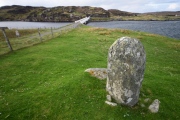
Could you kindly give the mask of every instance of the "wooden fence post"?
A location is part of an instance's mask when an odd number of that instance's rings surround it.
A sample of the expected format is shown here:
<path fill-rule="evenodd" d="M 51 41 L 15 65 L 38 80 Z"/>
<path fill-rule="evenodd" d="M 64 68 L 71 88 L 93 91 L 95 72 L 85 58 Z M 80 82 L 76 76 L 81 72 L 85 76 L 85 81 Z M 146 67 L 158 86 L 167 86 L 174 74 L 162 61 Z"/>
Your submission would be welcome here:
<path fill-rule="evenodd" d="M 42 42 L 42 37 L 41 36 L 40 29 L 38 27 L 38 31 L 41 42 Z"/>
<path fill-rule="evenodd" d="M 20 35 L 17 29 L 15 32 L 15 33 L 17 37 L 20 37 Z"/>
<path fill-rule="evenodd" d="M 0 28 L 2 31 L 5 38 L 7 44 L 11 52 L 12 51 L 13 51 L 12 47 L 8 38 L 6 35 L 5 29 L 8 29 L 8 27 L 0 27 Z"/>

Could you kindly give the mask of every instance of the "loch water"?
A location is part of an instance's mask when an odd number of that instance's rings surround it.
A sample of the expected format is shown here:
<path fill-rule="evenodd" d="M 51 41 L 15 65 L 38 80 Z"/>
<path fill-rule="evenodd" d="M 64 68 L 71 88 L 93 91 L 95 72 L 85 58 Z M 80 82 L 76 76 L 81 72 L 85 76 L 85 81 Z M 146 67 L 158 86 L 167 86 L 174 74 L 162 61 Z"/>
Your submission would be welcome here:
<path fill-rule="evenodd" d="M 150 33 L 157 34 L 173 38 L 180 39 L 180 21 L 112 21 L 108 22 L 91 22 L 87 24 L 90 26 L 106 28 L 113 28 L 126 29 L 131 30 L 148 32 Z M 51 27 L 56 28 L 65 26 L 69 24 L 74 23 L 72 22 L 35 22 L 31 22 L 13 21 L 3 21 L 1 22 L 0 23 L 0 27 L 6 27 L 18 29 L 24 29 L 41 28 L 49 28 Z"/>
<path fill-rule="evenodd" d="M 108 22 L 90 22 L 88 25 L 90 26 L 106 28 L 116 28 L 132 30 L 139 31 L 147 32 L 155 34 L 157 34 L 173 38 L 180 39 L 180 21 L 112 21 Z"/>
<path fill-rule="evenodd" d="M 73 22 L 56 22 L 58 23 L 54 22 L 32 22 L 16 21 L 1 21 L 0 23 L 0 27 L 7 27 L 11 29 L 27 29 L 42 28 L 52 28 L 50 27 L 55 28 L 57 28 L 65 26 Z"/>

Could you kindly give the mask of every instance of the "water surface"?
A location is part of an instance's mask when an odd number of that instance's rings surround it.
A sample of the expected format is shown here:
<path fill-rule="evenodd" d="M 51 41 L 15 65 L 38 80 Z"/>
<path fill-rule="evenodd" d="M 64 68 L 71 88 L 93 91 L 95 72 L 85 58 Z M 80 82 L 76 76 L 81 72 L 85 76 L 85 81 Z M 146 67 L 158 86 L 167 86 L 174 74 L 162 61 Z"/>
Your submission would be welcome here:
<path fill-rule="evenodd" d="M 51 22 L 29 22 L 15 21 L 2 21 L 4 22 L 0 22 L 0 27 L 7 27 L 11 29 L 15 28 L 16 29 L 25 29 L 40 28 L 52 28 L 50 27 L 56 28 L 64 26 L 69 24 L 73 22 L 57 22 L 59 23 Z"/>
<path fill-rule="evenodd" d="M 151 33 L 158 34 L 169 37 L 173 38 L 180 39 L 180 21 L 113 21 L 109 22 L 91 22 L 87 25 L 91 26 L 107 28 L 118 28 L 131 30 L 142 31 Z"/>
<path fill-rule="evenodd" d="M 173 38 L 180 39 L 180 21 L 111 21 L 109 22 L 91 22 L 87 25 L 91 26 L 107 28 L 116 28 L 127 29 L 131 30 L 142 31 L 151 33 L 158 34 L 169 37 Z M 51 22 L 31 22 L 13 21 L 2 21 L 4 22 L 0 22 L 0 27 L 5 27 L 19 29 L 23 29 L 40 28 L 49 28 L 51 27 L 56 28 L 68 25 L 69 24 L 73 22 L 57 22 L 59 23 Z"/>

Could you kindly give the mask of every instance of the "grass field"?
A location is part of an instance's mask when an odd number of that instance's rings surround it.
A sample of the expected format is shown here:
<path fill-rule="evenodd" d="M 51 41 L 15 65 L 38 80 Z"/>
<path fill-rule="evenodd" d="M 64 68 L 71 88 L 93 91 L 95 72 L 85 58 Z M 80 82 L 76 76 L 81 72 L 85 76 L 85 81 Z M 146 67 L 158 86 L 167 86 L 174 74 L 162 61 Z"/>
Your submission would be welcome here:
<path fill-rule="evenodd" d="M 19 34 L 20 32 L 20 37 L 17 37 L 15 33 L 16 29 L 6 29 L 5 32 L 6 32 L 6 36 L 7 36 L 13 49 L 14 50 L 15 50 L 25 47 L 30 46 L 34 44 L 40 43 L 39 37 L 38 34 L 38 29 L 18 29 Z M 8 47 L 4 36 L 1 30 L 0 33 L 0 55 L 1 55 L 10 51 L 9 47 Z M 45 31 L 44 29 L 40 31 Z"/>
<path fill-rule="evenodd" d="M 81 25 L 77 23 L 78 24 L 69 24 L 65 26 L 58 28 L 52 28 L 54 29 L 48 28 L 42 28 L 38 30 L 39 29 L 18 29 L 20 35 L 18 38 L 15 33 L 16 29 L 7 29 L 5 30 L 6 36 L 7 36 L 9 40 L 13 50 L 16 50 L 35 45 L 45 41 L 56 37 L 60 35 L 70 31 L 76 27 L 82 26 Z M 2 32 L 0 32 L 0 55 L 5 54 L 9 52 L 10 52 L 10 50 L 7 44 L 4 36 Z M 40 32 L 40 36 L 39 34 Z"/>
<path fill-rule="evenodd" d="M 123 30 L 112 29 L 94 28 L 85 26 L 73 30 L 58 37 L 40 44 L 19 50 L 0 56 L 0 119 L 25 120 L 77 120 L 146 120 L 176 120 L 180 119 L 180 87 L 180 41 L 173 39 L 153 34 Z M 112 107 L 105 104 L 106 96 L 106 92 L 105 88 L 106 84 L 106 80 L 101 81 L 84 72 L 85 69 L 98 67 L 103 68 L 107 66 L 107 56 L 108 50 L 112 43 L 120 37 L 129 36 L 139 39 L 144 45 L 147 57 L 145 75 L 144 79 L 138 104 L 132 108 L 119 105 L 116 107 Z M 148 107 L 154 99 L 159 99 L 161 103 L 159 113 L 153 114 L 148 111 Z M 146 103 L 143 100 L 150 97 L 150 101 Z M 141 104 L 145 104 L 145 107 L 141 107 Z"/>

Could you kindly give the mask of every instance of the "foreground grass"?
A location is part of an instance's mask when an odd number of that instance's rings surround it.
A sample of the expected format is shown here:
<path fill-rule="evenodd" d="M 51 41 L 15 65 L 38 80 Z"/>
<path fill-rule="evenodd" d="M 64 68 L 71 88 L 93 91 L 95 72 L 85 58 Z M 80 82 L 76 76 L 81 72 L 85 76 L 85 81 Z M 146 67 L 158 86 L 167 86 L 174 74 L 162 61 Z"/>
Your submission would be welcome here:
<path fill-rule="evenodd" d="M 50 119 L 76 119 L 80 120 L 91 119 L 115 120 L 126 119 L 148 119 L 152 120 L 157 119 L 179 119 L 180 108 L 179 95 L 180 91 L 179 87 L 180 69 L 180 42 L 177 40 L 147 33 L 127 31 L 128 30 L 115 30 L 98 28 L 82 27 L 60 36 L 56 38 L 38 45 L 23 49 L 4 55 L 0 55 L 0 119 Z M 106 97 L 106 93 L 105 89 L 106 81 L 101 81 L 88 75 L 84 71 L 85 69 L 95 67 L 107 67 L 107 53 L 110 46 L 115 40 L 123 36 L 128 36 L 138 38 L 143 44 L 146 50 L 147 58 L 145 76 L 142 87 L 139 102 L 135 107 L 131 108 L 123 106 L 112 107 L 105 104 Z M 156 97 L 161 101 L 159 113 L 155 114 L 150 113 L 147 108 Z M 148 103 L 143 102 L 146 97 L 152 99 Z M 145 104 L 146 107 L 142 108 L 139 104 Z"/>

